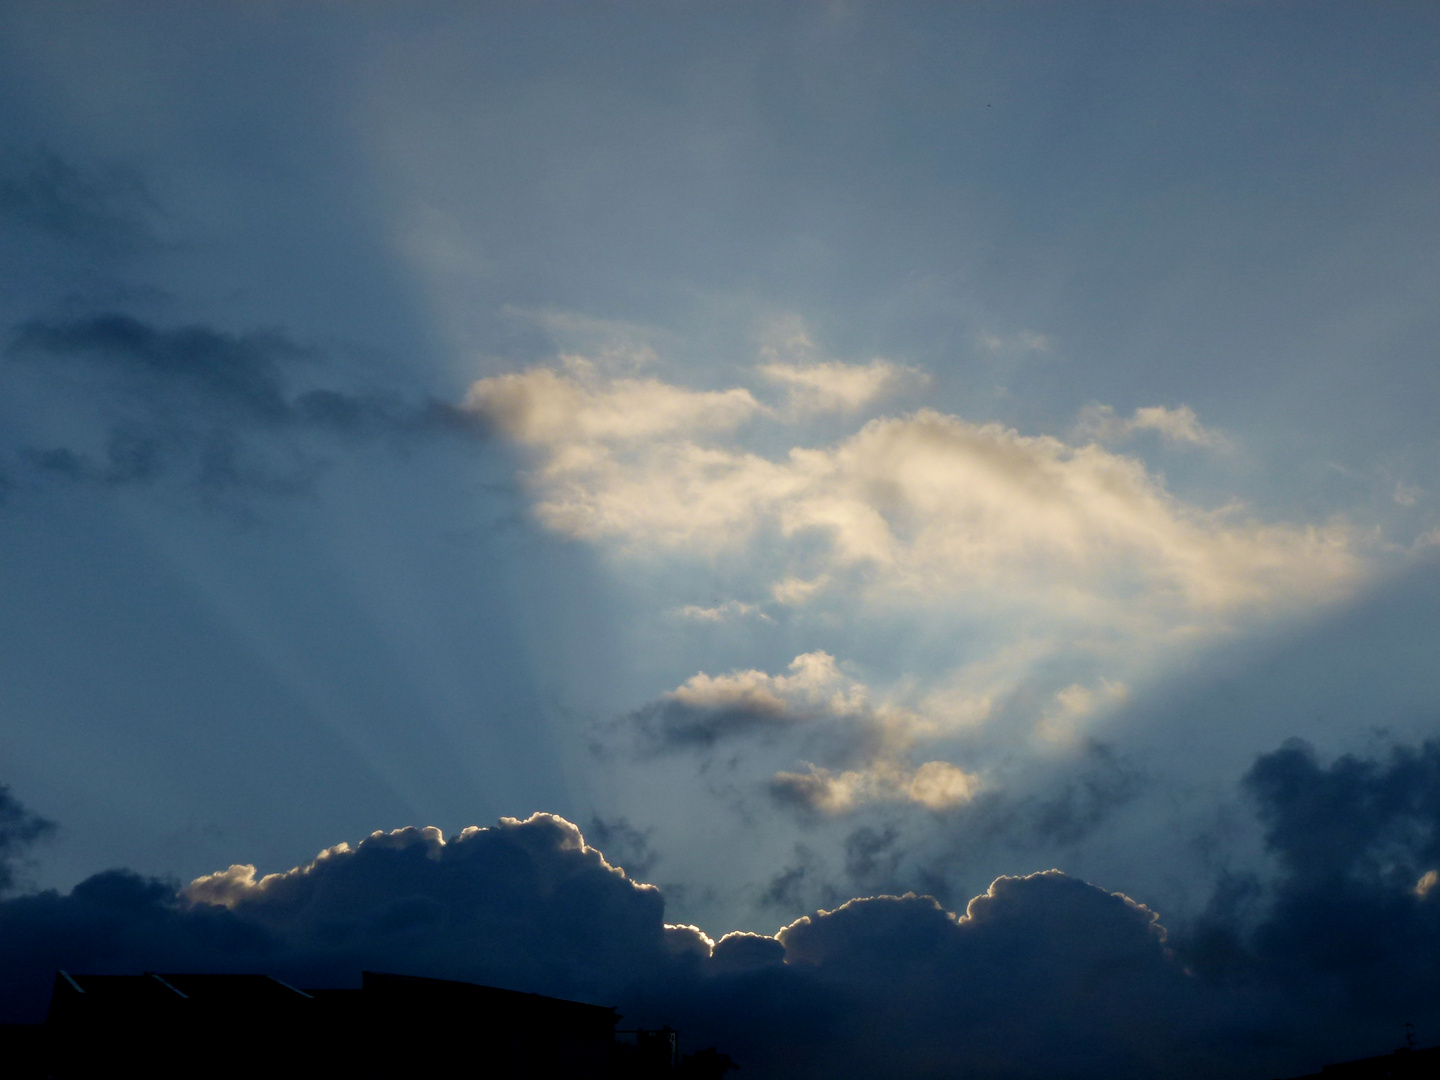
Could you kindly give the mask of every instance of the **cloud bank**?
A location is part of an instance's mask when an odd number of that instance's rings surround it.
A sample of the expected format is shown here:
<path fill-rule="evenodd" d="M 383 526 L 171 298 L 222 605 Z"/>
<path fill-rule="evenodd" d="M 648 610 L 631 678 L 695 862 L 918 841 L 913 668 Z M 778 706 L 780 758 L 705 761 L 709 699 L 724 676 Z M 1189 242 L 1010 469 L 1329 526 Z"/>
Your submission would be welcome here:
<path fill-rule="evenodd" d="M 437 828 L 405 828 L 329 848 L 301 867 L 261 876 L 252 865 L 235 865 L 179 887 L 120 870 L 97 874 L 66 895 L 50 891 L 0 900 L 0 962 L 7 974 L 0 1006 L 6 1019 L 31 1019 L 43 1008 L 52 971 L 266 971 L 301 985 L 349 985 L 361 967 L 456 978 L 618 1004 L 633 1023 L 677 1025 L 697 1045 L 720 1044 L 756 1076 L 1199 1076 L 1267 1076 L 1390 1048 L 1400 1018 L 1427 1016 L 1440 1002 L 1440 891 L 1432 886 L 1440 855 L 1440 743 L 1426 743 L 1374 759 L 1342 758 L 1325 766 L 1301 743 L 1261 756 L 1243 780 L 1277 860 L 1274 877 L 1247 881 L 1223 877 L 1203 918 L 1176 931 L 1142 903 L 1054 871 L 1001 877 L 956 913 L 925 896 L 874 896 L 803 915 L 770 934 L 728 934 L 715 940 L 696 927 L 666 924 L 663 894 L 612 864 L 566 820 L 543 813 L 445 837 Z"/>

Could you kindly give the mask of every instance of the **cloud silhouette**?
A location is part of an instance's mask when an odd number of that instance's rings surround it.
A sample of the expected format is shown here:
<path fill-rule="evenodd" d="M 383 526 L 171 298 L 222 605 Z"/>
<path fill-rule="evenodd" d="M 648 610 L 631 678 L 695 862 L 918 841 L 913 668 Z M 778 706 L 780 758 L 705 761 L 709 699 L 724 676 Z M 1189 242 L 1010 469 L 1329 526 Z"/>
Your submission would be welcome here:
<path fill-rule="evenodd" d="M 35 842 L 54 833 L 56 827 L 54 823 L 30 811 L 15 797 L 6 786 L 0 785 L 0 894 L 9 890 L 15 885 L 15 864 Z"/>
<path fill-rule="evenodd" d="M 66 894 L 50 891 L 0 900 L 0 1012 L 6 1020 L 37 1018 L 55 968 L 104 973 L 146 970 L 265 971 L 299 985 L 351 985 L 362 967 L 454 978 L 616 1004 L 634 1024 L 676 1024 L 694 1045 L 720 1045 L 757 1077 L 1264 1076 L 1304 1071 L 1328 1060 L 1388 1050 L 1399 1019 L 1436 1006 L 1440 927 L 1432 870 L 1440 837 L 1440 744 L 1429 743 L 1374 759 L 1344 757 L 1326 767 L 1301 743 L 1262 756 L 1245 778 L 1280 869 L 1273 883 L 1225 880 L 1202 920 L 1171 934 L 1145 905 L 1054 870 L 999 878 L 957 913 L 928 896 L 872 896 L 802 916 L 772 935 L 732 932 L 715 941 L 695 926 L 667 925 L 661 891 L 628 877 L 563 818 L 542 813 L 444 837 L 437 828 L 405 828 L 328 849 L 303 866 L 264 876 L 239 863 L 181 887 L 121 870 L 94 875 Z M 48 828 L 6 796 L 1 834 L 11 846 L 28 842 Z M 891 843 L 879 832 L 854 845 L 857 862 L 883 863 Z"/>
<path fill-rule="evenodd" d="M 1425 885 L 1440 862 L 1440 741 L 1396 747 L 1375 759 L 1344 755 L 1326 766 L 1309 745 L 1296 740 L 1260 757 L 1242 781 L 1265 826 L 1265 841 L 1281 872 L 1272 880 L 1242 875 L 1223 878 L 1209 908 L 1183 946 L 1187 962 L 1211 979 L 1235 987 L 1264 987 L 1309 1030 L 1316 1044 L 1340 1048 L 1337 1029 L 1354 1039 L 1364 1032 L 1374 1053 L 1387 1049 L 1400 1022 L 1415 1019 L 1428 1042 L 1440 1036 L 1431 1019 L 1440 1012 L 1440 894 Z"/>

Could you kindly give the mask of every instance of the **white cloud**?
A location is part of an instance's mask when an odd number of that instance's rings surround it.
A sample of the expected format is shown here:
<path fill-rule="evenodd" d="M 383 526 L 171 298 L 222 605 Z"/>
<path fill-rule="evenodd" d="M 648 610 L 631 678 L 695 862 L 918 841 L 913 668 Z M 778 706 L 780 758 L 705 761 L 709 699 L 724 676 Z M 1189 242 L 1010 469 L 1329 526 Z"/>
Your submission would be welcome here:
<path fill-rule="evenodd" d="M 762 409 L 748 390 L 690 391 L 653 378 L 609 377 L 598 364 L 579 356 L 565 358 L 564 372 L 540 367 L 481 380 L 470 387 L 464 407 L 493 424 L 499 430 L 522 444 L 543 447 L 559 458 L 553 463 L 565 470 L 594 460 L 594 449 L 606 444 L 645 441 L 678 434 L 682 436 L 733 428 Z"/>
<path fill-rule="evenodd" d="M 865 685 L 844 676 L 833 657 L 822 650 L 797 656 L 789 665 L 789 675 L 771 675 L 753 668 L 718 676 L 698 673 L 666 696 L 670 699 L 695 709 L 725 709 L 740 708 L 750 711 L 775 714 L 821 710 L 843 716 L 855 715 L 867 707 L 868 690 Z"/>
<path fill-rule="evenodd" d="M 680 607 L 676 612 L 680 617 L 700 622 L 721 623 L 735 618 L 752 617 L 765 622 L 773 621 L 769 615 L 756 605 L 734 600 L 710 607 L 691 604 Z"/>
<path fill-rule="evenodd" d="M 1049 707 L 1044 711 L 1037 732 L 1041 739 L 1051 743 L 1064 745 L 1074 742 L 1082 722 L 1104 709 L 1123 704 L 1129 696 L 1128 687 L 1123 683 L 1101 678 L 1095 687 L 1074 683 L 1056 693 Z"/>
<path fill-rule="evenodd" d="M 1021 330 L 1012 334 L 981 333 L 978 338 L 980 345 L 992 354 L 1003 355 L 1015 355 L 1045 353 L 1051 351 L 1053 344 L 1050 338 L 1041 333 L 1028 330 Z"/>
<path fill-rule="evenodd" d="M 771 789 L 784 800 L 829 814 L 843 813 L 872 802 L 909 802 L 938 810 L 970 800 L 983 786 L 978 776 L 944 761 L 927 761 L 915 767 L 906 760 L 917 740 L 936 734 L 936 725 L 922 714 L 890 701 L 873 702 L 868 686 L 844 674 L 831 654 L 820 651 L 798 655 L 789 665 L 788 674 L 773 675 L 752 668 L 717 676 L 699 673 L 665 696 L 666 701 L 693 711 L 694 721 L 688 728 L 678 717 L 670 716 L 673 737 L 693 728 L 717 735 L 719 727 L 704 718 L 715 715 L 752 717 L 773 729 L 775 724 L 844 725 L 851 731 L 865 732 L 849 753 L 858 759 L 854 767 L 834 770 L 809 764 L 805 772 L 782 771 L 771 778 Z M 761 730 L 761 724 L 732 722 L 723 726 L 732 734 Z M 709 740 L 676 740 L 704 746 Z"/>
<path fill-rule="evenodd" d="M 865 365 L 852 365 L 834 361 L 811 362 L 801 365 L 786 363 L 771 363 L 760 366 L 758 370 L 769 381 L 784 386 L 788 392 L 790 409 L 797 413 L 834 412 L 853 413 L 873 402 L 896 392 L 906 385 L 919 383 L 922 377 L 912 368 L 896 365 L 882 359 L 876 359 Z"/>
<path fill-rule="evenodd" d="M 603 546 L 622 558 L 728 559 L 754 576 L 743 588 L 768 593 L 776 603 L 815 611 L 827 602 L 896 618 L 915 611 L 985 627 L 985 643 L 914 695 L 933 730 L 954 734 L 1029 710 L 1025 723 L 1045 741 L 1063 743 L 1119 701 L 1106 687 L 1133 685 L 1162 648 L 1344 596 L 1365 569 L 1344 522 L 1305 526 L 1263 522 L 1233 505 L 1212 511 L 1180 500 L 1140 460 L 1091 441 L 1078 444 L 930 411 L 873 419 L 839 442 L 765 455 L 744 448 L 738 425 L 759 415 L 781 423 L 746 390 L 693 391 L 653 379 L 608 376 L 597 366 L 573 360 L 562 370 L 543 368 L 482 380 L 472 387 L 466 404 L 536 455 L 528 477 L 538 521 L 559 533 Z M 792 709 L 810 674 L 795 671 L 775 677 L 756 671 L 697 677 L 675 692 L 675 699 L 736 692 Z M 1154 408 L 1114 424 L 1192 441 L 1214 439 L 1189 410 Z M 747 605 L 680 608 L 685 617 L 712 621 L 752 613 Z M 873 791 L 898 791 L 896 775 L 842 783 Z"/>
<path fill-rule="evenodd" d="M 1154 431 L 1170 442 L 1217 449 L 1228 448 L 1228 441 L 1219 433 L 1201 425 L 1195 412 L 1186 404 L 1172 410 L 1161 405 L 1137 408 L 1129 419 L 1120 418 L 1111 406 L 1095 403 L 1082 408 L 1076 427 L 1077 437 L 1104 443 L 1122 442 L 1141 431 Z"/>
<path fill-rule="evenodd" d="M 1392 495 L 1393 501 L 1399 505 L 1407 508 L 1415 506 L 1424 494 L 1423 490 L 1417 486 L 1406 484 L 1402 482 L 1397 482 Z"/>
<path fill-rule="evenodd" d="M 945 761 L 928 761 L 912 769 L 888 760 L 880 760 L 863 769 L 836 771 L 812 766 L 805 772 L 784 772 L 777 774 L 772 783 L 775 790 L 783 797 L 828 814 L 842 814 L 872 802 L 911 802 L 932 810 L 948 809 L 971 801 L 985 787 L 980 778 Z"/>
<path fill-rule="evenodd" d="M 774 583 L 771 588 L 772 598 L 778 603 L 788 606 L 797 606 L 803 604 L 829 584 L 829 575 L 824 574 L 808 580 L 796 577 L 788 577 Z"/>
<path fill-rule="evenodd" d="M 638 550 L 734 550 L 767 530 L 783 541 L 820 543 L 822 573 L 861 568 L 875 577 L 877 589 L 914 596 L 956 591 L 999 597 L 1045 593 L 1047 607 L 1154 606 L 1208 612 L 1330 593 L 1357 570 L 1343 529 L 1267 525 L 1200 510 L 1173 498 L 1139 460 L 1091 444 L 1073 447 L 1051 436 L 1025 436 L 996 424 L 978 425 L 930 410 L 871 421 L 853 436 L 827 448 L 796 447 L 777 461 L 705 438 L 732 428 L 761 409 L 747 390 L 691 392 L 654 380 L 594 380 L 543 368 L 479 381 L 471 390 L 466 404 L 518 440 L 540 450 L 539 468 L 531 475 L 539 520 L 561 533 Z"/>

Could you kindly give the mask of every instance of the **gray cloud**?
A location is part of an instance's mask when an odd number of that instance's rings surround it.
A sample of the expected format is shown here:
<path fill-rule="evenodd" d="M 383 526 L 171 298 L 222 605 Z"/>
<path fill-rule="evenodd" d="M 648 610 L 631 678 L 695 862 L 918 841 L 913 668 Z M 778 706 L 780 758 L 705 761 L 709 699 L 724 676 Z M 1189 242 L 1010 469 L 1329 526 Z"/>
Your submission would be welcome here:
<path fill-rule="evenodd" d="M 9 890 L 15 885 L 15 864 L 34 843 L 53 834 L 56 828 L 54 823 L 28 810 L 19 800 L 14 797 L 6 786 L 0 785 L 0 894 Z"/>
<path fill-rule="evenodd" d="M 1232 986 L 1266 986 L 1302 1016 L 1367 1031 L 1379 1049 L 1402 1020 L 1427 1021 L 1421 1035 L 1433 1042 L 1440 1034 L 1428 1020 L 1440 1011 L 1440 851 L 1440 741 L 1392 748 L 1385 756 L 1367 759 L 1347 754 L 1324 766 L 1310 746 L 1294 739 L 1280 749 L 1260 756 L 1242 781 L 1265 827 L 1265 841 L 1280 871 L 1273 879 L 1237 874 L 1223 876 L 1205 914 L 1181 943 L 1187 962 L 1213 980 Z"/>
<path fill-rule="evenodd" d="M 64 445 L 20 447 L 19 456 L 36 475 L 79 482 L 146 485 L 174 472 L 207 491 L 289 494 L 310 489 L 335 446 L 367 441 L 401 442 L 448 432 L 474 434 L 482 429 L 471 414 L 436 401 L 412 403 L 393 393 L 295 386 L 302 378 L 324 374 L 325 355 L 274 330 L 234 333 L 202 325 L 163 328 L 123 313 L 109 312 L 79 317 L 27 321 L 16 328 L 8 349 L 12 361 L 35 365 L 80 367 L 90 380 L 67 404 L 73 414 L 91 414 L 83 422 L 91 447 Z"/>
<path fill-rule="evenodd" d="M 608 859 L 625 870 L 631 878 L 645 879 L 660 857 L 650 844 L 650 837 L 653 830 L 636 828 L 624 816 L 606 820 L 597 814 L 592 816 L 585 834 L 588 840 L 606 853 Z"/>
<path fill-rule="evenodd" d="M 119 870 L 95 875 L 66 895 L 52 891 L 0 900 L 0 1010 L 10 1019 L 36 1015 L 55 967 L 95 972 L 144 970 L 265 971 L 303 985 L 346 985 L 365 967 L 479 981 L 618 1004 L 632 1023 L 677 1025 L 695 1045 L 720 1045 L 756 1076 L 819 1077 L 1268 1076 L 1382 1049 L 1401 1017 L 1434 1008 L 1440 952 L 1440 891 L 1426 869 L 1437 854 L 1440 743 L 1396 750 L 1386 759 L 1343 758 L 1325 767 L 1308 748 L 1294 743 L 1259 759 L 1245 779 L 1281 870 L 1274 883 L 1225 878 L 1205 919 L 1174 934 L 1148 907 L 1056 871 L 999 878 L 957 914 L 930 896 L 873 896 L 812 912 L 770 935 L 732 933 L 713 945 L 696 928 L 666 927 L 664 896 L 616 868 L 567 821 L 544 813 L 444 838 L 437 829 L 404 829 L 327 850 L 303 867 L 265 877 L 240 864 L 180 887 Z M 890 875 L 899 835 L 882 827 L 852 831 L 846 861 L 853 876 Z M 773 901 L 797 901 L 809 854 L 797 850 L 798 864 L 773 884 Z M 10 801 L 8 835 L 27 843 L 47 828 Z M 627 823 L 598 826 L 621 843 L 645 843 Z"/>
<path fill-rule="evenodd" d="M 12 154 L 0 164 L 0 216 L 28 228 L 89 249 L 117 253 L 157 246 L 157 225 L 162 217 L 158 204 L 137 172 L 117 165 L 80 165 L 43 146 L 27 154 Z"/>

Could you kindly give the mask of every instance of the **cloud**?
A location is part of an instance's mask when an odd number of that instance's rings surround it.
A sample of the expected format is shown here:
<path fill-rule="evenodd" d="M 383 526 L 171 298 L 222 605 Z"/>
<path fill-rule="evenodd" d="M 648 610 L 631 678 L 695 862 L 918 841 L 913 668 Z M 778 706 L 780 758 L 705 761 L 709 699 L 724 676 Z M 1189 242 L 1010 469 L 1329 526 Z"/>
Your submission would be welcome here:
<path fill-rule="evenodd" d="M 1398 505 L 1408 508 L 1416 506 L 1425 493 L 1420 487 L 1397 481 L 1392 494 L 1392 500 Z"/>
<path fill-rule="evenodd" d="M 591 461 L 602 445 L 635 443 L 678 434 L 728 430 L 758 413 L 761 407 L 748 390 L 689 391 L 654 378 L 608 377 L 592 362 L 581 357 L 567 357 L 564 373 L 541 367 L 490 378 L 472 384 L 463 406 L 518 442 L 558 451 L 563 460 L 555 464 L 562 470 Z"/>
<path fill-rule="evenodd" d="M 430 828 L 376 833 L 356 846 L 336 845 L 300 868 L 262 876 L 246 864 L 198 879 L 182 890 L 119 870 L 94 876 L 65 895 L 49 892 L 0 902 L 0 955 L 9 976 L 2 996 L 6 1017 L 34 1017 L 57 967 L 89 972 L 262 970 L 302 986 L 351 985 L 361 967 L 449 977 L 618 1003 L 630 1023 L 673 1023 L 698 1045 L 718 1044 L 757 1076 L 845 1077 L 886 1074 L 904 1076 L 989 1064 L 1008 1074 L 1031 1074 L 1059 1055 L 1071 1035 L 1092 1029 L 1066 1051 L 1079 1063 L 1121 1064 L 1130 1048 L 1104 1020 L 1108 1012 L 1165 1007 L 1155 991 L 1186 980 L 1166 955 L 1153 912 L 1056 873 L 998 881 L 958 919 L 925 897 L 863 899 L 800 918 L 775 934 L 729 933 L 715 940 L 698 928 L 666 923 L 659 891 L 630 881 L 563 819 L 539 815 L 445 838 Z M 881 1032 L 903 1017 L 908 1038 L 898 1043 Z M 1040 1033 L 1037 1038 L 1014 1039 L 1024 1027 Z"/>
<path fill-rule="evenodd" d="M 969 802 L 985 787 L 981 778 L 945 761 L 927 761 L 911 769 L 891 760 L 879 759 L 863 769 L 835 771 L 811 765 L 806 773 L 780 772 L 771 781 L 771 791 L 780 801 L 831 814 L 843 813 L 872 802 L 912 802 L 934 811 L 949 809 Z"/>
<path fill-rule="evenodd" d="M 658 861 L 659 855 L 652 847 L 650 841 L 651 830 L 637 828 L 624 817 L 605 819 L 598 815 L 592 815 L 586 834 L 591 842 L 607 853 L 607 858 L 626 872 L 627 876 L 637 880 L 646 876 Z"/>
<path fill-rule="evenodd" d="M 122 313 L 109 312 L 77 317 L 29 321 L 17 326 L 8 349 L 10 358 L 45 374 L 45 395 L 69 394 L 68 406 L 81 431 L 64 433 L 65 444 L 21 447 L 20 456 L 36 475 L 112 485 L 152 483 L 169 472 L 180 472 L 204 490 L 285 493 L 306 490 L 324 465 L 323 455 L 306 440 L 310 435 L 344 443 L 373 440 L 401 440 L 448 431 L 477 431 L 474 415 L 434 402 L 410 403 L 390 394 L 344 390 L 312 383 L 325 358 L 317 351 L 272 330 L 234 333 L 199 324 L 164 328 Z M 84 371 L 84 382 L 66 381 L 70 370 Z"/>
<path fill-rule="evenodd" d="M 735 618 L 752 617 L 765 622 L 773 622 L 772 618 L 756 605 L 736 600 L 732 600 L 709 607 L 691 604 L 682 606 L 677 612 L 680 617 L 700 622 L 717 623 L 725 622 Z"/>
<path fill-rule="evenodd" d="M 829 412 L 853 413 L 884 397 L 897 392 L 907 385 L 924 381 L 915 369 L 876 359 L 865 365 L 851 365 L 836 361 L 817 361 L 801 364 L 775 362 L 761 365 L 758 370 L 765 379 L 787 388 L 789 408 L 797 414 Z"/>
<path fill-rule="evenodd" d="M 1218 449 L 1229 449 L 1229 442 L 1219 433 L 1201 425 L 1194 410 L 1184 404 L 1174 410 L 1161 406 L 1140 407 L 1128 420 L 1118 417 L 1112 407 L 1096 403 L 1082 409 L 1076 427 L 1077 437 L 1104 443 L 1123 442 L 1138 432 L 1153 431 L 1169 442 Z"/>
<path fill-rule="evenodd" d="M 162 213 L 142 179 L 132 170 L 112 165 L 79 165 L 42 146 L 28 154 L 11 155 L 0 164 L 0 218 L 8 218 L 29 228 L 90 249 L 117 253 L 155 246 Z"/>
<path fill-rule="evenodd" d="M 842 814 L 873 802 L 911 802 L 936 811 L 969 802 L 985 786 L 978 776 L 942 760 L 910 765 L 905 758 L 918 737 L 934 730 L 932 721 L 894 702 L 872 701 L 868 686 L 844 674 L 832 655 L 818 650 L 795 657 L 785 674 L 773 675 L 753 668 L 716 676 L 699 672 L 660 700 L 636 711 L 631 718 L 650 748 L 660 750 L 708 750 L 720 742 L 744 737 L 773 739 L 786 734 L 805 733 L 807 745 L 851 766 L 835 769 L 809 764 L 804 772 L 781 771 L 771 778 L 768 789 L 782 804 L 827 814 Z"/>
<path fill-rule="evenodd" d="M 829 575 L 824 574 L 808 580 L 795 577 L 788 577 L 773 584 L 771 588 L 772 598 L 778 603 L 788 606 L 797 606 L 805 603 L 812 597 L 823 591 L 830 581 Z"/>
<path fill-rule="evenodd" d="M 1051 704 L 1043 714 L 1036 733 L 1043 739 L 1052 743 L 1064 744 L 1073 742 L 1077 737 L 1077 728 L 1080 723 L 1102 709 L 1124 703 L 1128 697 L 1128 689 L 1123 683 L 1102 679 L 1093 687 L 1075 683 L 1055 693 Z"/>
<path fill-rule="evenodd" d="M 540 368 L 476 382 L 467 406 L 541 454 L 532 479 L 538 517 L 549 527 L 579 539 L 616 542 L 630 551 L 739 549 L 765 538 L 815 549 L 822 573 L 865 572 L 876 590 L 915 597 L 941 592 L 1045 600 L 1047 606 L 1136 608 L 1137 597 L 1185 616 L 1337 594 L 1359 571 L 1344 530 L 1268 525 L 1192 508 L 1169 494 L 1138 460 L 1112 453 L 1095 444 L 1073 447 L 1049 436 L 1025 436 L 996 424 L 978 425 L 930 410 L 868 422 L 858 433 L 828 448 L 796 447 L 779 460 L 701 440 L 760 412 L 749 391 L 694 392 L 650 380 L 592 380 Z"/>
<path fill-rule="evenodd" d="M 717 676 L 699 672 L 659 700 L 634 713 L 634 720 L 658 747 L 710 746 L 721 739 L 828 718 L 834 720 L 870 716 L 866 686 L 843 675 L 833 657 L 822 651 L 798 655 L 789 665 L 789 674 L 773 675 L 751 668 Z"/>
<path fill-rule="evenodd" d="M 1318 1045 L 1331 1047 L 1330 1061 L 1342 1053 L 1330 1025 L 1345 1033 L 1367 1032 L 1375 1053 L 1387 1049 L 1399 1020 L 1434 1016 L 1440 1007 L 1440 895 L 1429 885 L 1440 862 L 1440 741 L 1397 747 L 1371 759 L 1345 754 L 1326 765 L 1306 743 L 1293 739 L 1276 751 L 1258 756 L 1242 783 L 1265 829 L 1265 845 L 1276 861 L 1275 876 L 1233 875 L 1223 878 L 1205 914 L 1179 945 L 1185 960 L 1208 978 L 1232 985 L 1262 986 L 1306 1020 Z M 1432 1029 L 1424 1037 L 1433 1042 L 1440 1032 Z"/>
<path fill-rule="evenodd" d="M 1268 1076 L 1372 1051 L 1376 1037 L 1394 1041 L 1395 1016 L 1423 1015 L 1436 1004 L 1440 927 L 1433 880 L 1440 745 L 1427 744 L 1372 761 L 1345 757 L 1326 767 L 1299 744 L 1262 756 L 1245 779 L 1282 869 L 1267 910 L 1247 924 L 1230 917 L 1244 888 L 1226 887 L 1198 927 L 1168 931 L 1154 909 L 1056 870 L 998 878 L 958 914 L 927 895 L 872 895 L 795 918 L 772 935 L 747 932 L 712 936 L 698 927 L 666 922 L 661 892 L 631 879 L 564 819 L 543 813 L 445 837 L 437 828 L 404 828 L 328 848 L 303 866 L 267 875 L 241 863 L 179 887 L 119 870 L 95 875 L 65 894 L 50 891 L 0 899 L 0 1012 L 6 1020 L 35 1018 L 43 1009 L 53 972 L 265 971 L 302 987 L 351 985 L 362 968 L 455 978 L 617 1004 L 631 1024 L 676 1026 L 697 1045 L 719 1045 L 758 1077 L 1093 1076 Z M 880 875 L 895 837 L 875 830 L 853 853 Z"/>
<path fill-rule="evenodd" d="M 957 657 L 948 671 L 924 673 L 920 708 L 945 736 L 1006 722 L 1059 745 L 1087 735 L 1119 699 L 1119 690 L 1148 678 L 1169 651 L 1347 596 L 1367 571 L 1351 529 L 1342 521 L 1301 526 L 1262 521 L 1234 505 L 1212 510 L 1179 499 L 1139 460 L 1091 441 L 1079 444 L 926 410 L 872 419 L 839 441 L 763 454 L 747 448 L 747 422 L 765 420 L 764 441 L 787 435 L 785 416 L 766 410 L 747 389 L 693 391 L 651 378 L 613 377 L 589 362 L 481 379 L 469 391 L 466 408 L 533 454 L 525 478 L 536 518 L 556 533 L 595 544 L 633 569 L 663 558 L 724 567 L 747 593 L 768 592 L 776 604 L 858 620 L 924 615 L 954 629 L 956 639 L 988 642 Z M 1168 423 L 1183 433 L 1185 412 L 1140 413 L 1140 423 Z M 689 616 L 714 619 L 725 613 L 696 605 Z"/>
<path fill-rule="evenodd" d="M 1053 347 L 1053 341 L 1046 335 L 1032 330 L 1021 330 L 1011 334 L 981 333 L 978 338 L 979 344 L 990 353 L 997 355 L 1009 355 L 1040 354 L 1050 352 Z"/>
<path fill-rule="evenodd" d="M 54 823 L 33 813 L 14 797 L 6 786 L 0 785 L 0 895 L 15 886 L 15 865 L 36 842 L 53 834 L 56 828 Z"/>

